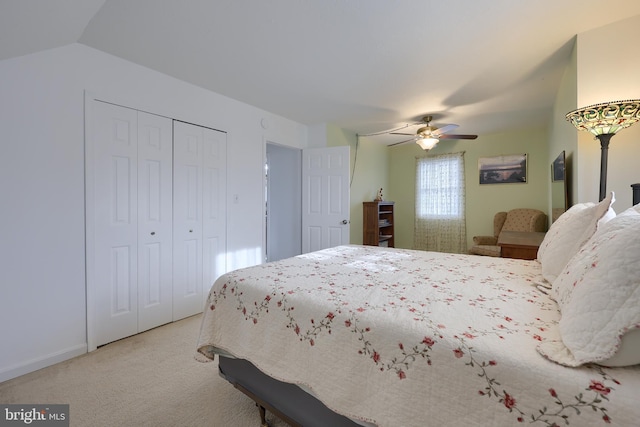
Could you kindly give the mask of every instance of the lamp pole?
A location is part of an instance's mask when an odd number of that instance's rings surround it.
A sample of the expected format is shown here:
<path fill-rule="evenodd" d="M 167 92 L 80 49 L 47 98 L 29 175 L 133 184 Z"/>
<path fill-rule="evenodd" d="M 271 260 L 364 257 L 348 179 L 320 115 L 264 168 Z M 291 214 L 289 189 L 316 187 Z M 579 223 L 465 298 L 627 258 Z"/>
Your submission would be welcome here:
<path fill-rule="evenodd" d="M 600 134 L 595 137 L 600 141 L 601 149 L 601 157 L 600 176 L 599 197 L 599 201 L 602 201 L 606 196 L 607 167 L 608 159 L 608 153 L 609 143 L 614 134 L 612 133 L 608 133 L 606 134 Z"/>

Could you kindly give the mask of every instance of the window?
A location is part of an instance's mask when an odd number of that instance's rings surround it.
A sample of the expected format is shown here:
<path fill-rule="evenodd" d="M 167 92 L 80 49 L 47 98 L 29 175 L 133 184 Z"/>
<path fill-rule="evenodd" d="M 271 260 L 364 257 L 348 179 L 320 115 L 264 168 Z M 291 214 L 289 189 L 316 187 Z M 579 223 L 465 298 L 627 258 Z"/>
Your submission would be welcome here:
<path fill-rule="evenodd" d="M 443 155 L 443 156 L 420 158 L 417 162 L 417 173 L 416 190 L 417 194 L 416 205 L 417 210 L 416 215 L 422 218 L 459 218 L 464 216 L 464 165 L 462 156 Z"/>
<path fill-rule="evenodd" d="M 465 190 L 464 167 L 464 153 L 454 153 L 428 157 L 418 158 L 416 164 L 416 194 L 415 245 L 416 249 L 461 253 L 466 252 Z"/>

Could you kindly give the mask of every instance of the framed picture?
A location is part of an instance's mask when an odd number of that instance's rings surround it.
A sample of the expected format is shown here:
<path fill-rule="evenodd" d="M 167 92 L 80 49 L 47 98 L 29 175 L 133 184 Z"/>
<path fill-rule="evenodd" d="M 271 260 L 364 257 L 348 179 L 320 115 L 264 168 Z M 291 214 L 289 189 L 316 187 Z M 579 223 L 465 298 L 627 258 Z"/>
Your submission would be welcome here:
<path fill-rule="evenodd" d="M 479 179 L 480 184 L 520 183 L 527 183 L 527 154 L 516 154 L 514 155 L 506 155 L 490 157 L 482 157 L 478 159 Z"/>
<path fill-rule="evenodd" d="M 564 151 L 552 162 L 552 182 L 559 181 L 565 181 L 565 153 Z"/>

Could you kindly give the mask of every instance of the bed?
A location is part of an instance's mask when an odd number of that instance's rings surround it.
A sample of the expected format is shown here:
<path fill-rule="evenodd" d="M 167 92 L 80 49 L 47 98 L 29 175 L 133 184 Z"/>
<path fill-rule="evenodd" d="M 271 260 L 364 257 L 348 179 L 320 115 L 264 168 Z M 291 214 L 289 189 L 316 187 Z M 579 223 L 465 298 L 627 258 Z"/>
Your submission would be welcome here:
<path fill-rule="evenodd" d="M 551 227 L 536 261 L 531 261 L 354 245 L 340 246 L 227 273 L 216 281 L 210 292 L 197 345 L 197 355 L 206 362 L 218 357 L 220 374 L 259 403 L 263 424 L 265 407 L 292 425 L 397 426 L 510 426 L 522 423 L 545 426 L 637 425 L 640 414 L 640 370 L 636 343 L 626 344 L 626 337 L 634 337 L 640 326 L 640 209 L 632 209 L 605 222 L 612 200 L 571 209 Z M 591 301 L 586 310 L 589 322 L 578 316 L 580 331 L 572 342 L 576 304 L 583 304 L 584 294 L 596 294 L 596 301 L 607 301 L 605 312 L 619 301 L 625 315 L 604 313 L 604 327 L 598 323 L 599 314 Z M 610 256 L 612 261 L 588 258 L 617 250 L 611 244 L 622 244 L 628 256 Z M 602 273 L 600 266 L 607 271 L 607 285 L 592 272 Z M 611 291 L 620 275 L 623 291 Z M 614 339 L 601 338 L 612 327 Z M 587 348 L 595 342 L 599 343 L 590 354 Z M 617 263 L 614 276 L 609 263 Z"/>

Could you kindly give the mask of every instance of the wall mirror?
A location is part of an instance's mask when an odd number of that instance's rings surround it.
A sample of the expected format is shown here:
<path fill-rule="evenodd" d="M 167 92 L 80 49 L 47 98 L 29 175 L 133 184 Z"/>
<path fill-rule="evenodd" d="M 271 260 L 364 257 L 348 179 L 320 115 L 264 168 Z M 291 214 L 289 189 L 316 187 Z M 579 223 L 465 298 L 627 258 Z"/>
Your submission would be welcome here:
<path fill-rule="evenodd" d="M 552 222 L 556 221 L 558 217 L 568 209 L 568 180 L 566 164 L 565 151 L 562 151 L 556 158 L 551 165 L 551 175 L 552 181 L 551 185 L 552 207 Z"/>

